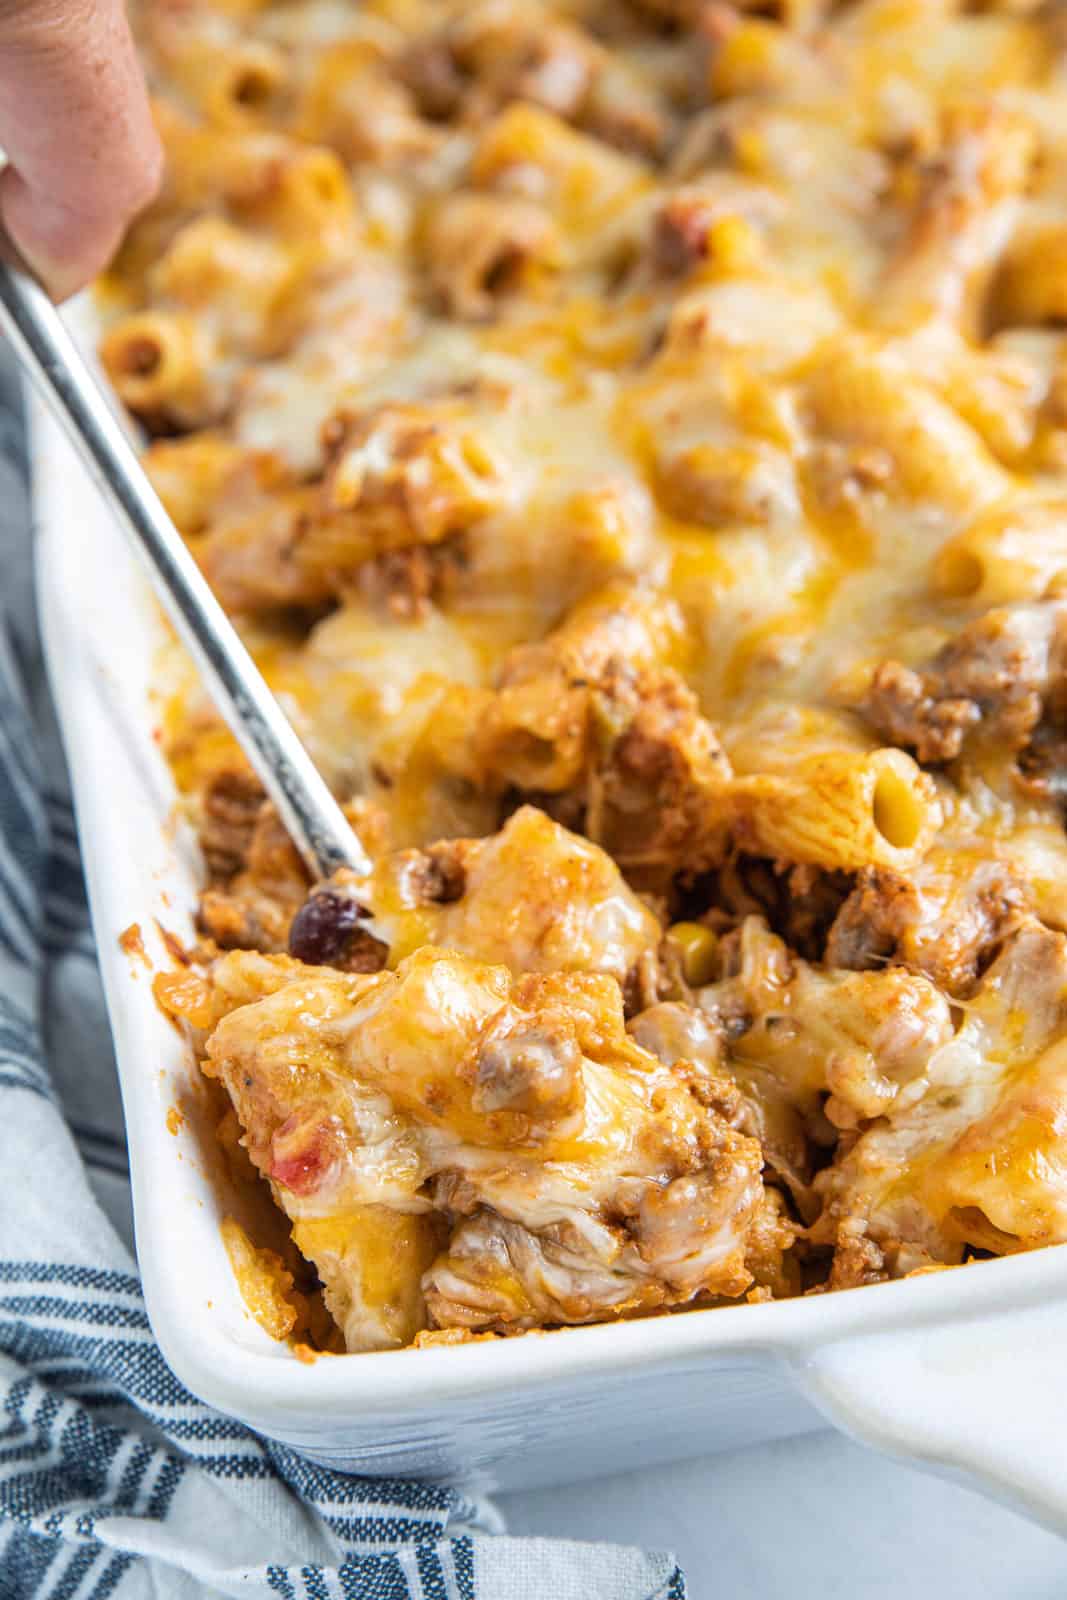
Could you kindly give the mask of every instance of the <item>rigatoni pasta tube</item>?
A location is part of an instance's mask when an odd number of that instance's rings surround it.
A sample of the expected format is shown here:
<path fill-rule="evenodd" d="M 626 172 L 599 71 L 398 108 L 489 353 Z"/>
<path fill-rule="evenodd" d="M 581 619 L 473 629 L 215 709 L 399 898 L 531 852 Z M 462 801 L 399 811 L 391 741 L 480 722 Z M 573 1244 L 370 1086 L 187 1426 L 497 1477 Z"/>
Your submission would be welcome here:
<path fill-rule="evenodd" d="M 931 574 L 933 587 L 940 595 L 987 607 L 1042 597 L 1053 580 L 1067 573 L 1067 498 L 1020 504 L 1016 501 L 983 515 L 946 544 L 935 559 Z"/>
<path fill-rule="evenodd" d="M 365 1350 L 407 1346 L 428 1321 L 420 1282 L 442 1246 L 443 1232 L 438 1215 L 399 1212 L 382 1205 L 362 1205 L 335 1216 L 296 1218 L 291 1232 L 296 1246 L 314 1265 L 323 1284 L 327 1307 L 345 1334 L 348 1348 Z"/>
<path fill-rule="evenodd" d="M 121 399 L 133 413 L 151 425 L 175 425 L 190 428 L 213 422 L 222 410 L 223 386 L 211 375 L 216 369 L 214 343 L 198 319 L 179 313 L 145 311 L 122 319 L 110 329 L 99 346 L 102 365 Z"/>
<path fill-rule="evenodd" d="M 261 355 L 274 355 L 283 350 L 297 327 L 299 290 L 304 281 L 302 252 L 275 240 L 261 238 L 218 217 L 205 215 L 180 229 L 149 277 L 154 293 L 187 309 L 208 311 L 225 331 L 227 345 Z"/>
<path fill-rule="evenodd" d="M 882 277 L 875 303 L 878 326 L 900 333 L 935 319 L 959 328 L 968 338 L 980 339 L 989 284 L 1016 224 L 1020 199 L 1029 177 L 1034 151 L 1034 137 L 1025 120 L 996 105 L 954 106 L 944 117 L 944 142 L 936 161 L 928 162 L 924 189 L 902 244 Z"/>
<path fill-rule="evenodd" d="M 546 178 L 546 193 L 539 198 L 577 225 L 591 220 L 631 187 L 636 195 L 641 182 L 641 168 L 636 162 L 594 138 L 578 132 L 552 113 L 528 103 L 516 103 L 506 108 L 485 130 L 478 142 L 471 161 L 470 175 L 475 185 L 495 185 L 511 169 L 539 169 Z"/>
<path fill-rule="evenodd" d="M 894 466 L 888 492 L 935 503 L 956 515 L 973 515 L 1011 489 L 1011 478 L 991 458 L 979 437 L 946 402 L 914 377 L 904 362 L 876 351 L 855 338 L 830 341 L 809 382 L 808 403 L 817 427 L 847 443 L 885 451 Z"/>
<path fill-rule="evenodd" d="M 288 136 L 254 126 L 222 130 L 185 115 L 171 102 L 160 97 L 153 102 L 153 112 L 167 155 L 166 181 L 163 199 L 174 213 L 200 208 L 222 201 L 240 209 L 269 187 L 279 168 L 303 147 Z"/>
<path fill-rule="evenodd" d="M 794 776 L 756 775 L 735 779 L 730 789 L 734 836 L 742 850 L 787 861 L 850 871 L 870 865 L 906 868 L 923 855 L 940 823 L 940 808 L 933 781 L 907 753 L 890 747 L 866 753 L 855 751 L 825 752 L 800 764 Z"/>
<path fill-rule="evenodd" d="M 354 216 L 352 193 L 343 164 L 333 152 L 323 147 L 293 145 L 257 170 L 250 168 L 248 188 L 235 184 L 229 194 L 230 204 L 249 221 L 305 245 L 314 243 L 320 255 L 328 254 L 347 241 Z"/>
<path fill-rule="evenodd" d="M 219 432 L 207 431 L 180 438 L 156 441 L 143 455 L 142 463 L 155 489 L 178 528 L 187 537 L 203 532 L 213 510 L 223 484 L 249 454 Z"/>
<path fill-rule="evenodd" d="M 207 121 L 219 127 L 247 124 L 269 113 L 285 90 L 288 77 L 287 63 L 282 52 L 262 40 L 230 40 L 223 46 L 184 36 L 180 48 L 168 53 L 167 68 L 173 81 Z"/>
<path fill-rule="evenodd" d="M 289 122 L 292 133 L 313 144 L 325 145 L 337 152 L 345 162 L 371 162 L 378 166 L 393 166 L 431 154 L 441 137 L 439 129 L 419 116 L 411 92 L 383 65 L 381 51 L 366 39 L 344 39 L 321 50 L 308 76 L 302 80 L 299 97 Z"/>
<path fill-rule="evenodd" d="M 220 1225 L 220 1233 L 245 1305 L 265 1332 L 274 1339 L 283 1340 L 293 1334 L 302 1316 L 306 1318 L 307 1306 L 305 1299 L 294 1288 L 293 1276 L 286 1268 L 282 1258 L 273 1251 L 255 1245 L 243 1227 L 232 1217 L 225 1217 Z"/>

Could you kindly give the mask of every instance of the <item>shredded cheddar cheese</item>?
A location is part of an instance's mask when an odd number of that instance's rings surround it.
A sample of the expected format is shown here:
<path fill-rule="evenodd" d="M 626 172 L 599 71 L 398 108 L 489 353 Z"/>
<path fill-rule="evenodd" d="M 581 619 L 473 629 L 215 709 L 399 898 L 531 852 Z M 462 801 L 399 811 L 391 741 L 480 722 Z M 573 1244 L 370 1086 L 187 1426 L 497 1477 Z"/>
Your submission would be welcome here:
<path fill-rule="evenodd" d="M 1067 33 L 1059 7 L 1022 0 L 777 0 L 488 0 L 144 1 L 137 19 L 170 168 L 162 197 L 133 227 L 104 286 L 103 365 L 152 438 L 144 459 L 169 509 L 370 851 L 374 872 L 310 889 L 301 861 L 185 663 L 168 660 L 163 739 L 203 845 L 202 945 L 191 968 L 155 979 L 161 1005 L 190 1026 L 234 1110 L 226 1137 L 241 1141 L 314 1267 L 349 1349 L 426 1344 L 875 1281 L 1067 1239 L 1067 341 Z M 240 1276 L 272 1327 L 291 1333 L 275 1270 L 242 1242 Z"/>

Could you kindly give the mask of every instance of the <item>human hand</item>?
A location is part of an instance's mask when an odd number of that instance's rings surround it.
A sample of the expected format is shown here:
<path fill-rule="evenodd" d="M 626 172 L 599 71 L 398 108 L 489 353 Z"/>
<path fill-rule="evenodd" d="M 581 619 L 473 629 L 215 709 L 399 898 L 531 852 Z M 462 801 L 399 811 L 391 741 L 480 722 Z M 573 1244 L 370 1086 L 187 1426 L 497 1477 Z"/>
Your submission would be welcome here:
<path fill-rule="evenodd" d="M 144 83 L 121 0 L 0 0 L 0 142 L 11 164 L 0 176 L 0 218 L 18 252 L 58 300 L 72 294 L 106 265 L 131 217 L 153 197 L 160 179 L 162 155 L 149 110 Z"/>

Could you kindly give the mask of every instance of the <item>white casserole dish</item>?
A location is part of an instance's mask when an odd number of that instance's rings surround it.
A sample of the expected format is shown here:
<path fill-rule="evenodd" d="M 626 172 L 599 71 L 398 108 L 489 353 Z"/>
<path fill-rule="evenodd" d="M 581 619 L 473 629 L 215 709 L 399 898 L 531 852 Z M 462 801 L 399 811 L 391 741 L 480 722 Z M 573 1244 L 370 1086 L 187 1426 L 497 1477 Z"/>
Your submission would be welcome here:
<path fill-rule="evenodd" d="M 855 1291 L 455 1347 L 300 1362 L 262 1331 L 245 1310 L 219 1233 L 220 1199 L 190 1124 L 170 1132 L 167 1111 L 187 1097 L 193 1066 L 181 1040 L 153 1003 L 148 971 L 119 947 L 118 934 L 136 920 L 156 963 L 168 960 L 153 918 L 181 936 L 190 930 L 198 870 L 195 845 L 173 821 L 173 785 L 154 739 L 150 683 L 163 634 L 149 593 L 105 507 L 54 423 L 31 403 L 37 522 L 38 593 L 46 652 L 70 762 L 90 898 L 115 1039 L 130 1148 L 138 1251 L 151 1322 L 179 1378 L 204 1401 L 320 1461 L 359 1473 L 453 1477 L 516 1489 L 723 1449 L 817 1426 L 821 1413 L 841 1428 L 884 1450 L 963 1477 L 1067 1534 L 1067 1386 L 1062 1379 L 1067 1332 L 1067 1246 Z"/>

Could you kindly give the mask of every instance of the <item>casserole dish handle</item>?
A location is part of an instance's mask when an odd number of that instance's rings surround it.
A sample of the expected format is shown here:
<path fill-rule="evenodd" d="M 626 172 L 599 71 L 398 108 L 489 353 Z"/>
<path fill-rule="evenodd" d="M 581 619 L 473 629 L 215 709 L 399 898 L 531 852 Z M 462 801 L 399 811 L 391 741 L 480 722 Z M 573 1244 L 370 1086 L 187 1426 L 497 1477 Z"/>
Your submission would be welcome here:
<path fill-rule="evenodd" d="M 988 1494 L 1063 1535 L 1067 1535 L 1067 1300 L 1057 1297 L 1047 1302 L 942 1324 L 850 1337 L 804 1354 L 797 1376 L 811 1400 L 839 1427 L 871 1446 L 961 1481 Z"/>

